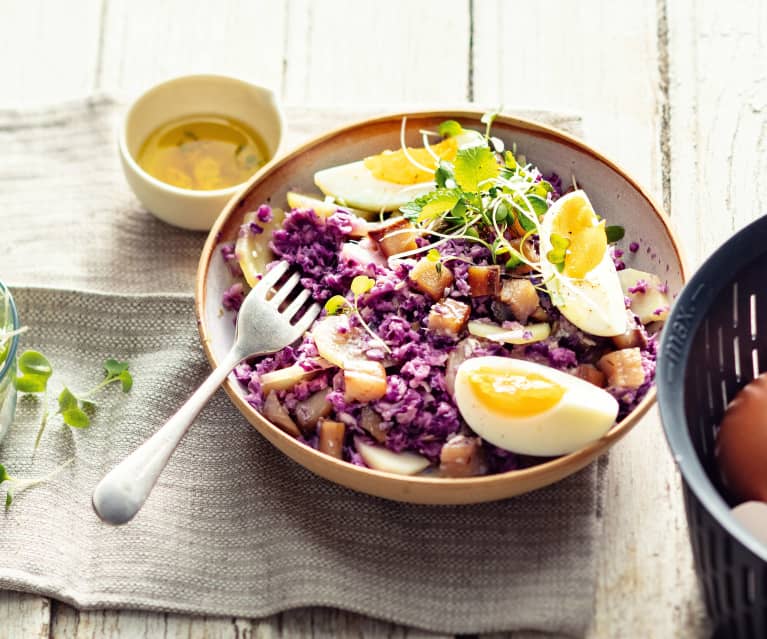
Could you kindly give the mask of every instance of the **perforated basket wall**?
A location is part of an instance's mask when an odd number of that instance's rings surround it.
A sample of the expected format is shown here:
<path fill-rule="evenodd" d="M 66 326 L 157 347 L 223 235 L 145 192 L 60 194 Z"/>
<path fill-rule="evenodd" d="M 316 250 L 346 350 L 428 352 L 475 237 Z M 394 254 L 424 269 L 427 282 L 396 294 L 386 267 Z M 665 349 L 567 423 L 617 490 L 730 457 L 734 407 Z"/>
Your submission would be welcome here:
<path fill-rule="evenodd" d="M 715 629 L 714 637 L 741 638 L 767 638 L 767 549 L 733 518 L 721 484 L 714 456 L 714 444 L 717 430 L 726 406 L 740 388 L 761 372 L 767 370 L 767 217 L 763 217 L 734 235 L 707 260 L 685 287 L 675 303 L 662 337 L 657 378 L 659 408 L 667 439 L 682 475 L 686 510 L 697 573 L 704 590 L 707 608 Z"/>

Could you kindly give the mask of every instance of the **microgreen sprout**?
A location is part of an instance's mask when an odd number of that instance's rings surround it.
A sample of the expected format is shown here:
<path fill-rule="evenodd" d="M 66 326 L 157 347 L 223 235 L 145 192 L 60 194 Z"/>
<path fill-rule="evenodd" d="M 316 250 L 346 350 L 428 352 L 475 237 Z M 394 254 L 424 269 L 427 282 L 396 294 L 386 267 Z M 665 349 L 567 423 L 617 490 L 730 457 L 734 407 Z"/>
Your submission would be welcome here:
<path fill-rule="evenodd" d="M 15 496 L 26 490 L 48 481 L 52 479 L 74 462 L 75 458 L 72 457 L 56 468 L 50 473 L 41 477 L 28 479 L 12 477 L 7 471 L 4 465 L 0 463 L 0 488 L 5 490 L 6 495 L 5 500 L 5 509 L 8 510 L 13 502 Z"/>
<path fill-rule="evenodd" d="M 559 272 L 563 271 L 567 254 L 567 251 L 570 245 L 570 239 L 556 233 L 552 233 L 550 237 L 552 245 L 552 249 L 547 253 L 546 258 L 552 264 L 556 267 Z"/>
<path fill-rule="evenodd" d="M 438 128 L 438 134 L 444 138 L 450 137 L 454 137 L 459 135 L 463 132 L 463 128 L 457 121 L 453 120 L 446 120 L 441 123 Z"/>
<path fill-rule="evenodd" d="M 435 270 L 439 276 L 442 272 L 442 265 L 441 256 L 438 250 L 432 247 L 427 253 L 426 258 L 435 264 Z"/>
<path fill-rule="evenodd" d="M 90 426 L 89 413 L 96 407 L 91 397 L 110 384 L 120 382 L 123 392 L 128 393 L 132 387 L 133 382 L 128 363 L 109 358 L 103 362 L 104 379 L 90 390 L 78 396 L 64 385 L 57 398 L 58 409 L 55 414 L 61 415 L 63 423 L 69 427 L 81 429 Z M 18 372 L 14 380 L 14 385 L 18 391 L 31 394 L 43 394 L 42 404 L 43 410 L 37 435 L 34 444 L 34 449 L 37 449 L 50 417 L 50 410 L 48 406 L 48 382 L 53 372 L 50 362 L 42 353 L 32 350 L 27 350 L 19 357 L 17 365 Z"/>
<path fill-rule="evenodd" d="M 327 300 L 325 307 L 326 312 L 330 315 L 337 315 L 343 313 L 349 313 L 355 315 L 357 319 L 363 327 L 373 339 L 377 343 L 388 353 L 392 353 L 387 344 L 377 335 L 365 321 L 360 312 L 358 304 L 360 297 L 372 289 L 375 284 L 375 280 L 362 274 L 353 278 L 350 288 L 353 295 L 353 302 L 351 302 L 341 295 L 336 295 Z"/>
<path fill-rule="evenodd" d="M 500 108 L 494 111 L 484 113 L 480 120 L 484 124 L 486 125 L 485 138 L 489 140 L 492 126 L 495 120 L 499 114 L 501 109 Z"/>

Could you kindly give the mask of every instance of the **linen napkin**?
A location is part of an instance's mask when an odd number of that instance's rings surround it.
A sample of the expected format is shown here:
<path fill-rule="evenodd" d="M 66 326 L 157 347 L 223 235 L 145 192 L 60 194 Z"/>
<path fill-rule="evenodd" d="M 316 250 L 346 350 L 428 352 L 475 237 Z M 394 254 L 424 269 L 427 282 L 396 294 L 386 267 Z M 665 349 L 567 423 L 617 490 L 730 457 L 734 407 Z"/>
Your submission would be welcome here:
<path fill-rule="evenodd" d="M 44 351 L 55 366 L 53 386 L 84 390 L 99 382 L 101 361 L 109 356 L 130 361 L 135 383 L 129 395 L 113 387 L 101 393 L 91 428 L 74 432 L 53 418 L 35 456 L 31 453 L 41 408 L 36 399 L 21 396 L 15 425 L 0 448 L 0 460 L 19 478 L 43 475 L 73 455 L 77 460 L 45 485 L 21 494 L 0 520 L 0 587 L 41 593 L 83 608 L 120 607 L 253 617 L 305 605 L 333 606 L 439 632 L 458 633 L 523 630 L 582 636 L 592 615 L 596 568 L 595 545 L 600 535 L 603 461 L 553 486 L 503 502 L 473 506 L 437 507 L 406 505 L 362 495 L 319 479 L 278 452 L 252 429 L 221 391 L 212 399 L 176 452 L 143 510 L 130 525 L 114 529 L 100 523 L 90 508 L 90 493 L 99 478 L 170 416 L 210 371 L 200 348 L 190 292 L 204 234 L 179 231 L 156 221 L 143 211 L 124 186 L 115 157 L 112 129 L 120 106 L 106 97 L 35 112 L 0 112 L 0 277 L 12 286 L 23 322 L 30 327 L 22 345 Z M 353 114 L 292 109 L 287 112 L 297 138 L 352 118 Z M 576 127 L 577 120 L 537 113 L 535 119 Z"/>

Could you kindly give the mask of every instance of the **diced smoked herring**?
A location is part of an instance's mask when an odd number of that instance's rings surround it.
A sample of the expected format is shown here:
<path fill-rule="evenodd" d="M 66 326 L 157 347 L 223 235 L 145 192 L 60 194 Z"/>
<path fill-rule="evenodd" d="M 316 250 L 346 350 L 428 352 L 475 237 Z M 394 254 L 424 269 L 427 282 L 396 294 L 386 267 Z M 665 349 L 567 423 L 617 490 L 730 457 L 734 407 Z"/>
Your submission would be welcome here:
<path fill-rule="evenodd" d="M 500 280 L 501 270 L 500 266 L 494 265 L 489 266 L 469 266 L 468 270 L 467 279 L 470 289 L 470 293 L 472 297 L 476 297 L 492 295 L 496 295 L 500 289 Z"/>
<path fill-rule="evenodd" d="M 538 322 L 546 322 L 550 320 L 549 315 L 545 309 L 539 305 L 533 312 L 529 317 Z"/>
<path fill-rule="evenodd" d="M 617 349 L 625 349 L 637 347 L 641 349 L 647 347 L 647 341 L 644 332 L 638 327 L 633 327 L 633 315 L 629 324 L 630 328 L 624 334 L 611 337 L 611 340 Z"/>
<path fill-rule="evenodd" d="M 453 335 L 458 335 L 465 327 L 469 319 L 471 308 L 466 304 L 448 297 L 442 302 L 435 304 L 430 310 L 428 318 L 428 328 L 433 331 Z"/>
<path fill-rule="evenodd" d="M 328 388 L 315 393 L 306 399 L 297 403 L 294 410 L 295 418 L 301 430 L 304 434 L 311 434 L 316 430 L 317 424 L 320 419 L 329 415 L 332 410 L 332 403 L 327 399 L 330 389 Z"/>
<path fill-rule="evenodd" d="M 574 370 L 574 375 L 603 389 L 607 384 L 607 379 L 604 373 L 597 368 L 592 364 L 581 364 Z"/>
<path fill-rule="evenodd" d="M 411 223 L 403 217 L 397 217 L 388 221 L 377 227 L 368 230 L 368 236 L 379 245 L 382 252 L 386 257 L 407 251 L 414 250 L 418 247 L 415 241 L 416 236 Z"/>
<path fill-rule="evenodd" d="M 526 323 L 528 319 L 539 307 L 539 298 L 536 290 L 533 284 L 527 279 L 511 279 L 504 282 L 499 295 L 499 300 L 508 306 L 517 320 L 522 323 Z"/>
<path fill-rule="evenodd" d="M 319 426 L 319 442 L 318 446 L 320 451 L 338 459 L 342 459 L 343 443 L 346 427 L 344 423 L 336 421 L 327 420 L 323 420 Z"/>
<path fill-rule="evenodd" d="M 448 440 L 443 446 L 440 455 L 440 470 L 443 475 L 449 477 L 467 477 L 479 474 L 482 470 L 482 453 L 479 438 L 457 435 Z"/>
<path fill-rule="evenodd" d="M 605 355 L 598 361 L 597 366 L 607 377 L 608 386 L 635 389 L 644 384 L 645 374 L 642 365 L 640 348 L 628 348 L 614 351 Z"/>
<path fill-rule="evenodd" d="M 370 434 L 377 442 L 384 443 L 386 439 L 386 431 L 381 428 L 382 417 L 368 406 L 362 408 L 359 423 L 360 427 Z"/>
<path fill-rule="evenodd" d="M 277 426 L 294 437 L 301 437 L 301 432 L 289 414 L 287 410 L 279 401 L 277 397 L 276 392 L 272 391 L 267 394 L 263 408 L 263 412 L 264 416 Z"/>
<path fill-rule="evenodd" d="M 415 287 L 421 292 L 429 296 L 435 301 L 440 300 L 444 295 L 445 291 L 453 282 L 453 275 L 449 268 L 439 262 L 435 262 L 426 257 L 424 257 L 417 262 L 409 274 L 409 278 Z"/>
<path fill-rule="evenodd" d="M 367 403 L 381 398 L 386 394 L 387 380 L 385 369 L 379 361 L 352 361 L 344 371 L 345 395 L 345 401 L 357 401 L 363 403 Z"/>

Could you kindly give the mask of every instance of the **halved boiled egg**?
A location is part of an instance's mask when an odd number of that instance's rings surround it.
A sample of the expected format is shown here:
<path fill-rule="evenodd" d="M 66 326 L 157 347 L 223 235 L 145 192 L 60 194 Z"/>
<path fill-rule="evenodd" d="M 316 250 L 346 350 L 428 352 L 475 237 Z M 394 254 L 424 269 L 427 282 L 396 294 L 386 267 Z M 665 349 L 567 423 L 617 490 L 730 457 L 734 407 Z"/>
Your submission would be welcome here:
<path fill-rule="evenodd" d="M 455 381 L 455 399 L 462 416 L 469 426 L 486 441 L 511 452 L 539 456 L 554 456 L 570 453 L 603 436 L 614 423 L 618 413 L 618 402 L 605 390 L 572 375 L 532 362 L 505 357 L 486 356 L 466 360 L 459 366 Z"/>
<path fill-rule="evenodd" d="M 583 331 L 597 336 L 613 336 L 625 333 L 627 325 L 624 296 L 614 263 L 608 251 L 604 220 L 599 220 L 585 192 L 577 190 L 558 199 L 543 216 L 540 227 L 541 270 L 553 303 L 570 322 Z"/>
<path fill-rule="evenodd" d="M 371 212 L 392 211 L 412 200 L 434 189 L 434 175 L 437 165 L 437 159 L 453 162 L 459 149 L 483 142 L 483 136 L 475 131 L 465 130 L 460 134 L 426 148 L 407 148 L 407 153 L 402 149 L 394 151 L 388 150 L 360 161 L 332 167 L 316 172 L 314 176 L 315 185 L 326 195 L 332 196 L 338 203 Z"/>

